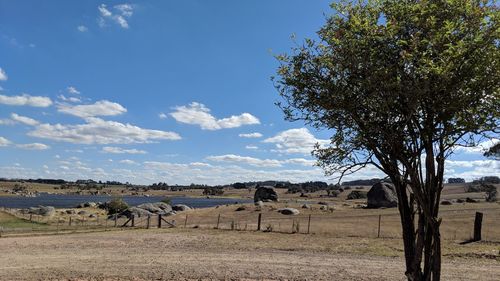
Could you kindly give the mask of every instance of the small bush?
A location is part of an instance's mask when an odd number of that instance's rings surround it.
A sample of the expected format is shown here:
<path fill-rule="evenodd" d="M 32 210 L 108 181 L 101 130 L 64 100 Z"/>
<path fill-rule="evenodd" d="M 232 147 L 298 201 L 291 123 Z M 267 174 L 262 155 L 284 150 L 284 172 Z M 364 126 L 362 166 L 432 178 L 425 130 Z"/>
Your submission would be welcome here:
<path fill-rule="evenodd" d="M 166 197 L 162 199 L 161 202 L 171 205 L 172 200 L 170 199 L 172 198 Z"/>
<path fill-rule="evenodd" d="M 127 203 L 122 200 L 124 199 L 120 198 L 115 198 L 113 199 L 107 203 L 107 211 L 109 215 L 120 213 L 124 211 L 129 207 Z"/>

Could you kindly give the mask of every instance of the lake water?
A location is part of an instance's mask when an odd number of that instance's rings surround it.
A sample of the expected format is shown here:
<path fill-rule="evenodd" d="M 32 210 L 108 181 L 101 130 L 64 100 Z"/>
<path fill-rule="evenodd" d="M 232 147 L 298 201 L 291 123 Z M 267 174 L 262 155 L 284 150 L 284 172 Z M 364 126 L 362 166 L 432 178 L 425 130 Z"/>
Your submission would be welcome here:
<path fill-rule="evenodd" d="M 51 194 L 42 193 L 36 197 L 1 196 L 0 197 L 0 207 L 13 208 L 24 208 L 35 207 L 40 205 L 47 206 L 52 206 L 58 208 L 75 208 L 78 204 L 86 202 L 105 202 L 109 201 L 114 197 L 106 195 L 73 195 Z M 196 208 L 202 208 L 213 207 L 219 205 L 242 203 L 248 203 L 253 201 L 245 199 L 217 198 L 203 198 L 181 197 L 170 197 L 172 205 L 179 204 L 184 204 Z M 123 200 L 131 206 L 135 206 L 144 203 L 149 203 L 158 202 L 165 198 L 164 196 L 153 196 L 149 197 L 137 196 L 120 196 Z"/>

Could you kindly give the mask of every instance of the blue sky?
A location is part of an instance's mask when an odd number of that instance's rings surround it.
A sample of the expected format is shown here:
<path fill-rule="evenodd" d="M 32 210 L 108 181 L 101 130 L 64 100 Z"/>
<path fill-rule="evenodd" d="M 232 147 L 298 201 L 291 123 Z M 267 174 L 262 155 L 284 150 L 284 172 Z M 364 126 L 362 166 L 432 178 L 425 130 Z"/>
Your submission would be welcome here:
<path fill-rule="evenodd" d="M 328 132 L 319 132 L 300 123 L 290 123 L 283 120 L 283 113 L 273 104 L 280 99 L 270 79 L 278 65 L 273 55 L 289 51 L 293 45 L 292 34 L 298 42 L 307 37 L 312 38 L 325 20 L 325 14 L 331 13 L 328 1 L 285 1 L 277 0 L 255 1 L 148 1 L 133 2 L 109 1 L 0 1 L 0 177 L 29 178 L 41 177 L 48 178 L 114 180 L 142 183 L 162 182 L 182 184 L 196 183 L 219 184 L 241 181 L 276 179 L 294 181 L 321 180 L 330 181 L 314 163 L 309 152 L 314 142 L 326 143 Z M 484 175 L 499 174 L 498 161 L 482 158 L 480 149 L 459 149 L 449 163 L 446 176 L 458 176 L 472 179 Z M 367 178 L 381 176 L 375 169 L 364 169 L 350 178 Z"/>

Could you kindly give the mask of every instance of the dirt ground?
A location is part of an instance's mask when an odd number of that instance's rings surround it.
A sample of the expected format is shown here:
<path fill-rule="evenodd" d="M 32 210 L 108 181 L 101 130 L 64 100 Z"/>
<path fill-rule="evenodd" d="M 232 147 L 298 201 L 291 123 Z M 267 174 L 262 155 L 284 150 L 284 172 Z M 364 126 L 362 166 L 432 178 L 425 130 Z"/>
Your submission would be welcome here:
<path fill-rule="evenodd" d="M 380 256 L 369 254 L 350 254 L 338 249 L 349 243 L 348 238 L 331 238 L 312 235 L 246 232 L 196 229 L 152 229 L 144 230 L 113 231 L 97 233 L 28 237 L 13 237 L 0 239 L 0 280 L 260 280 L 404 280 L 404 270 L 402 256 Z M 443 263 L 443 280 L 496 280 L 500 274 L 500 261 L 494 258 L 445 257 Z M 371 244 L 379 244 L 390 247 L 401 242 L 395 239 L 377 239 L 360 243 Z M 324 248 L 325 243 L 331 244 Z"/>

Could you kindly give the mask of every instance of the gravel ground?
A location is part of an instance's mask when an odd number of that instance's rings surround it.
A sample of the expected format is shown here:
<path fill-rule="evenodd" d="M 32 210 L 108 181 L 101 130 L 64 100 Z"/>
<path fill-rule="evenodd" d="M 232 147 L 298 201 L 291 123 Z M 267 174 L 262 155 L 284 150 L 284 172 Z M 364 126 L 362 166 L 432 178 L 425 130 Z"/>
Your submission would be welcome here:
<path fill-rule="evenodd" d="M 403 258 L 342 254 L 313 250 L 297 245 L 297 249 L 289 249 L 250 247 L 252 240 L 259 235 L 230 232 L 199 230 L 180 231 L 174 230 L 139 230 L 137 231 L 115 231 L 111 232 L 29 237 L 13 237 L 0 239 L 0 280 L 191 280 L 404 280 Z M 500 261 L 493 259 L 446 259 L 443 263 L 443 280 L 496 280 L 500 274 Z M 279 239 L 279 243 L 285 242 L 291 235 L 273 235 L 271 239 Z M 320 239 L 311 235 L 311 239 Z M 330 239 L 333 245 L 336 239 Z"/>

